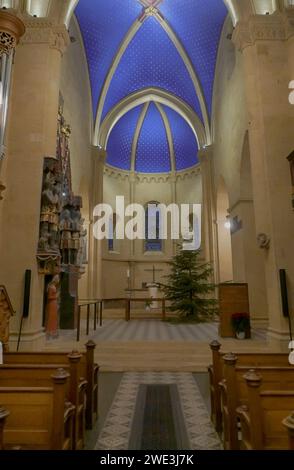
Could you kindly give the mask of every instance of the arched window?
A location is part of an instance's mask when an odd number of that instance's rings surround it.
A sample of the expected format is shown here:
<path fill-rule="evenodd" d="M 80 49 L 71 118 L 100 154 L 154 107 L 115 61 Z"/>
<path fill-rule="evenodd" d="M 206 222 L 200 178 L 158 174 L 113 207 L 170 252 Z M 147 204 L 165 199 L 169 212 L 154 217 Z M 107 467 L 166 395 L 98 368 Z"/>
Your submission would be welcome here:
<path fill-rule="evenodd" d="M 158 252 L 162 251 L 162 240 L 160 237 L 160 211 L 158 207 L 161 203 L 154 201 L 150 201 L 147 205 L 145 211 L 145 252 Z"/>

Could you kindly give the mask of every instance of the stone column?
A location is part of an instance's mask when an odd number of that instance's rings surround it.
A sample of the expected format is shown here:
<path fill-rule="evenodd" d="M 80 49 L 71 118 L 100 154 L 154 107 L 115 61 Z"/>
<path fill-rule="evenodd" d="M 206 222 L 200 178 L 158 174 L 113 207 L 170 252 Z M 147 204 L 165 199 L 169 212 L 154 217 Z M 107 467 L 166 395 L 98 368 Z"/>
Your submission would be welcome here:
<path fill-rule="evenodd" d="M 21 348 L 40 347 L 44 338 L 42 325 L 44 284 L 44 276 L 39 274 L 36 255 L 39 233 L 40 209 L 43 166 L 44 156 L 56 156 L 56 143 L 59 96 L 59 85 L 62 54 L 70 40 L 65 27 L 56 26 L 47 20 L 29 18 L 25 20 L 26 31 L 16 51 L 13 73 L 10 105 L 7 132 L 7 154 L 3 164 L 1 176 L 6 187 L 5 198 L 1 204 L 2 209 L 0 251 L 1 255 L 0 270 L 1 283 L 5 284 L 17 313 L 12 323 L 12 341 L 16 339 L 23 307 L 24 274 L 26 269 L 30 269 L 32 274 L 30 313 L 29 318 L 24 320 Z"/>
<path fill-rule="evenodd" d="M 172 204 L 178 204 L 177 189 L 177 175 L 175 171 L 173 171 L 170 177 L 171 191 L 171 198 Z M 170 246 L 172 255 L 175 256 L 177 251 L 177 245 L 179 241 L 177 240 L 170 240 L 171 245 Z M 168 240 L 165 241 L 168 242 Z"/>
<path fill-rule="evenodd" d="M 219 282 L 218 250 L 217 236 L 216 211 L 214 199 L 214 187 L 212 166 L 213 158 L 213 146 L 209 146 L 200 150 L 198 154 L 201 166 L 202 182 L 202 192 L 203 196 L 202 201 L 202 232 L 204 251 L 206 261 L 213 264 L 214 272 L 214 279 L 216 283 Z"/>
<path fill-rule="evenodd" d="M 263 254 L 257 245 L 254 207 L 252 199 L 239 199 L 229 210 L 231 220 L 233 275 L 234 282 L 246 282 L 248 285 L 250 310 L 252 325 L 256 327 L 266 327 L 268 320 L 267 312 L 268 312 Z"/>
<path fill-rule="evenodd" d="M 135 204 L 136 202 L 136 190 L 137 180 L 135 171 L 131 171 L 129 177 L 129 196 L 130 204 Z M 141 243 L 140 245 L 141 240 L 128 240 L 129 250 L 129 254 L 131 261 L 135 257 L 140 253 Z M 135 288 L 135 282 L 134 275 L 132 275 L 131 278 L 131 288 Z"/>
<path fill-rule="evenodd" d="M 289 336 L 288 321 L 283 317 L 279 278 L 279 269 L 286 269 L 291 313 L 293 319 L 294 297 L 294 263 L 293 259 L 294 247 L 294 221 L 291 203 L 291 181 L 287 157 L 294 147 L 294 109 L 288 101 L 291 60 L 287 45 L 294 35 L 293 22 L 287 13 L 277 13 L 273 15 L 253 16 L 245 23 L 239 23 L 234 31 L 233 40 L 243 53 L 243 61 L 249 119 L 249 133 L 255 217 L 257 234 L 265 234 L 270 240 L 270 246 L 261 250 L 265 266 L 266 285 L 269 310 L 269 337 L 288 340 Z"/>
<path fill-rule="evenodd" d="M 103 203 L 103 191 L 104 169 L 107 154 L 106 150 L 96 147 L 92 147 L 93 173 L 92 188 L 92 203 L 90 208 L 90 212 L 92 215 L 89 232 L 89 286 L 89 295 L 94 299 L 103 297 L 102 272 L 103 241 L 96 240 L 93 235 L 93 211 L 96 205 Z"/>

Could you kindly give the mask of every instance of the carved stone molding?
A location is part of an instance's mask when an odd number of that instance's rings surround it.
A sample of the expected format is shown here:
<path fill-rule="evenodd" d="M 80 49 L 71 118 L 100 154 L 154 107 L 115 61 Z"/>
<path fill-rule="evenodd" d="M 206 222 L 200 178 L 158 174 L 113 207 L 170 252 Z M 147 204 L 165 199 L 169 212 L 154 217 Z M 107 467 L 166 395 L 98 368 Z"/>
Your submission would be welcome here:
<path fill-rule="evenodd" d="M 271 15 L 259 15 L 251 16 L 248 21 L 238 23 L 233 33 L 233 41 L 238 50 L 243 51 L 246 47 L 253 46 L 258 41 L 285 41 L 294 35 L 294 11 L 289 10 L 289 11 L 283 13 L 277 12 Z"/>
<path fill-rule="evenodd" d="M 20 44 L 48 44 L 50 48 L 58 50 L 62 54 L 64 53 L 70 43 L 69 34 L 65 26 L 60 26 L 53 23 L 45 19 L 33 19 L 29 18 L 31 19 L 25 21 L 26 32 L 20 41 Z"/>
<path fill-rule="evenodd" d="M 0 56 L 4 54 L 8 54 L 15 48 L 19 41 L 21 36 L 25 33 L 25 27 L 22 21 L 17 17 L 13 14 L 9 13 L 5 11 L 0 11 Z"/>
<path fill-rule="evenodd" d="M 106 165 L 104 169 L 104 174 L 110 177 L 124 181 L 131 181 L 131 176 L 138 183 L 160 183 L 173 182 L 176 178 L 176 181 L 183 180 L 187 178 L 192 178 L 196 176 L 201 174 L 201 168 L 199 164 L 198 164 L 189 169 L 178 172 L 176 174 L 168 173 L 151 174 L 139 173 L 135 173 L 135 174 L 125 170 L 116 169 L 116 168 L 109 165 Z"/>

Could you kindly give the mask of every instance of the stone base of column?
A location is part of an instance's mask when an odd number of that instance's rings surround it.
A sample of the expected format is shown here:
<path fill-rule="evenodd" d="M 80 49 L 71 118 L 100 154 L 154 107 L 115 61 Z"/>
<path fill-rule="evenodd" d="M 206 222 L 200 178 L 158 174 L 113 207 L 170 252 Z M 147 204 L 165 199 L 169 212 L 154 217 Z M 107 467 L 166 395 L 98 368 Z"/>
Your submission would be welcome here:
<path fill-rule="evenodd" d="M 19 348 L 19 352 L 30 351 L 39 351 L 45 349 L 46 340 L 46 336 L 43 328 L 40 330 L 32 331 L 28 331 L 22 332 Z M 16 351 L 18 342 L 18 332 L 11 332 L 9 340 L 9 351 Z"/>
<path fill-rule="evenodd" d="M 266 317 L 260 317 L 252 318 L 251 316 L 251 325 L 253 328 L 260 329 L 268 329 L 268 318 Z"/>
<path fill-rule="evenodd" d="M 272 342 L 280 343 L 283 350 L 285 346 L 285 348 L 288 349 L 288 345 L 290 341 L 290 335 L 289 331 L 285 330 L 277 330 L 269 327 L 267 331 L 267 339 Z"/>

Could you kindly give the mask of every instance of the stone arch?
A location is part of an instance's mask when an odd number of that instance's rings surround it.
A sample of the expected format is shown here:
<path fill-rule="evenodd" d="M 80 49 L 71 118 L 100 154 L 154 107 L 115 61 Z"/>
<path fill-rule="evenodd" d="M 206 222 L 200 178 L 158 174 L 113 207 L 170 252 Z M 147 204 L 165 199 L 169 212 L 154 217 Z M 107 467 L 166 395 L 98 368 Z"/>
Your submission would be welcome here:
<path fill-rule="evenodd" d="M 204 127 L 200 119 L 194 111 L 183 101 L 174 95 L 161 89 L 151 87 L 134 93 L 121 100 L 116 106 L 112 108 L 105 118 L 99 129 L 95 128 L 94 139 L 94 145 L 106 148 L 108 139 L 112 129 L 122 116 L 135 107 L 148 102 L 153 101 L 157 103 L 163 104 L 171 108 L 182 116 L 190 126 L 196 137 L 199 148 L 210 145 L 210 138 L 206 134 Z"/>

